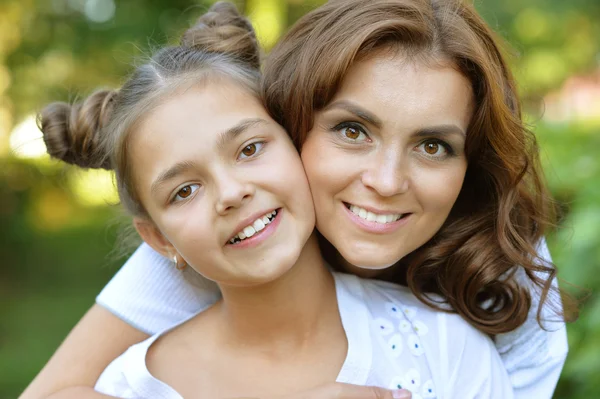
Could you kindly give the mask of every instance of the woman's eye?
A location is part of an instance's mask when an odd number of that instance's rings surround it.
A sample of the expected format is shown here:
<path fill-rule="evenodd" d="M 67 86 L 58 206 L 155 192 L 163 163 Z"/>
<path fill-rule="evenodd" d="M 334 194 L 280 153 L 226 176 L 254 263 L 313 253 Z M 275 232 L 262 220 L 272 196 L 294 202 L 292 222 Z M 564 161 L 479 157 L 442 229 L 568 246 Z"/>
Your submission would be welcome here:
<path fill-rule="evenodd" d="M 448 146 L 445 144 L 437 140 L 428 140 L 420 144 L 418 148 L 428 156 L 437 157 L 444 156 L 449 153 Z"/>
<path fill-rule="evenodd" d="M 346 139 L 357 142 L 361 142 L 366 141 L 368 137 L 366 134 L 360 127 L 356 126 L 345 126 L 340 129 L 340 132 L 344 137 Z"/>
<path fill-rule="evenodd" d="M 249 144 L 243 148 L 239 156 L 240 159 L 243 159 L 251 157 L 258 153 L 262 148 L 264 144 L 264 143 L 260 142 L 256 142 L 256 143 Z"/>
<path fill-rule="evenodd" d="M 197 184 L 191 184 L 181 188 L 176 194 L 174 198 L 173 197 L 173 202 L 175 202 L 183 200 L 189 198 L 192 194 L 198 190 L 200 186 Z"/>

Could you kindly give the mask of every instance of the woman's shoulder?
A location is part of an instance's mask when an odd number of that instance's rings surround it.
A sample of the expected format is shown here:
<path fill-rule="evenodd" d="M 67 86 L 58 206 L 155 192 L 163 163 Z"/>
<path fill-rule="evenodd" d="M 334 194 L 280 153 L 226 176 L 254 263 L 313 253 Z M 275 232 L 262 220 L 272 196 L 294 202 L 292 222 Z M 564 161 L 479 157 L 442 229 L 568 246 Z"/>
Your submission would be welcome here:
<path fill-rule="evenodd" d="M 345 282 L 345 286 L 365 305 L 371 325 L 373 333 L 385 337 L 401 335 L 410 352 L 417 355 L 422 353 L 426 354 L 430 362 L 437 363 L 442 360 L 447 361 L 448 367 L 454 367 L 459 361 L 465 361 L 465 356 L 470 357 L 472 353 L 497 352 L 491 337 L 475 328 L 458 314 L 434 308 L 422 302 L 406 287 L 393 283 L 359 278 L 355 276 L 337 274 L 336 278 Z M 430 299 L 437 301 L 444 307 L 439 296 L 432 295 Z M 394 351 L 397 347 L 392 342 L 390 346 Z"/>
<path fill-rule="evenodd" d="M 412 352 L 419 353 L 423 350 L 429 350 L 432 354 L 441 353 L 453 353 L 459 351 L 463 346 L 493 347 L 493 343 L 490 337 L 478 330 L 457 314 L 451 312 L 433 308 L 419 300 L 408 287 L 388 282 L 360 278 L 351 275 L 336 273 L 336 279 L 341 287 L 346 291 L 345 295 L 350 296 L 365 309 L 373 329 L 384 336 L 396 334 L 401 334 L 407 337 Z M 431 295 L 430 299 L 438 302 L 443 309 L 444 305 L 440 296 Z"/>
<path fill-rule="evenodd" d="M 389 282 L 370 279 L 361 278 L 351 275 L 336 273 L 336 277 L 338 281 L 342 281 L 347 288 L 352 294 L 360 298 L 367 306 L 371 314 L 376 317 L 381 317 L 399 320 L 405 320 L 412 321 L 424 318 L 428 320 L 436 319 L 440 313 L 445 313 L 426 304 L 419 300 L 411 291 L 408 287 Z M 443 309 L 444 305 L 441 297 L 436 295 L 431 295 L 429 298 L 440 303 L 440 305 Z"/>
<path fill-rule="evenodd" d="M 336 274 L 336 281 L 356 300 L 355 304 L 360 302 L 368 315 L 370 326 L 370 336 L 374 344 L 374 351 L 382 355 L 373 359 L 389 359 L 376 361 L 373 367 L 382 370 L 394 371 L 396 377 L 391 384 L 385 383 L 389 387 L 397 387 L 396 382 L 403 386 L 420 393 L 424 397 L 429 397 L 436 392 L 441 397 L 447 397 L 450 393 L 473 387 L 482 387 L 489 385 L 491 376 L 505 389 L 507 382 L 501 361 L 490 337 L 478 330 L 458 315 L 430 307 L 422 302 L 406 287 L 387 282 L 365 279 L 343 274 Z M 486 364 L 481 366 L 487 372 L 473 373 L 473 381 L 464 380 L 469 368 L 485 360 Z M 385 363 L 385 367 L 376 367 L 381 362 Z M 431 296 L 434 301 L 442 298 Z"/>

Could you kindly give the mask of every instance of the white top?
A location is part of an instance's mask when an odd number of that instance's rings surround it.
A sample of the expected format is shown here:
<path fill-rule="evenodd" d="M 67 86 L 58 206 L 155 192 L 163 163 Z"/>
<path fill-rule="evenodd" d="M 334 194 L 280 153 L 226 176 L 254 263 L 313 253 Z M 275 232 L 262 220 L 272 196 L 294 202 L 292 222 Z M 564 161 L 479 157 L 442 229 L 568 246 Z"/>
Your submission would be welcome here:
<path fill-rule="evenodd" d="M 210 306 L 220 297 L 217 285 L 205 279 L 189 268 L 182 272 L 177 270 L 170 261 L 143 244 L 126 263 L 96 299 L 98 303 L 129 324 L 142 331 L 152 335 L 176 325 Z M 535 318 L 535 311 L 539 295 L 533 292 L 533 305 L 529 318 L 525 324 L 511 333 L 496 336 L 495 344 L 510 378 L 516 398 L 534 398 L 538 399 L 551 398 L 556 385 L 568 351 L 565 327 L 563 323 L 545 324 L 547 331 L 540 328 Z M 540 256 L 547 261 L 551 260 L 546 244 L 542 242 L 539 249 Z M 471 371 L 463 375 L 457 375 L 456 378 L 469 378 Z"/>
<path fill-rule="evenodd" d="M 348 353 L 336 381 L 346 383 L 408 389 L 413 393 L 413 399 L 436 398 L 490 398 L 509 399 L 513 397 L 512 386 L 501 359 L 491 339 L 471 326 L 458 316 L 436 311 L 419 302 L 407 288 L 390 283 L 360 279 L 356 276 L 334 273 L 341 320 L 348 339 Z M 149 348 L 167 330 L 131 347 L 110 364 L 97 381 L 95 389 L 101 393 L 126 398 L 150 398 L 183 399 L 174 389 L 151 375 L 146 366 L 146 355 Z"/>

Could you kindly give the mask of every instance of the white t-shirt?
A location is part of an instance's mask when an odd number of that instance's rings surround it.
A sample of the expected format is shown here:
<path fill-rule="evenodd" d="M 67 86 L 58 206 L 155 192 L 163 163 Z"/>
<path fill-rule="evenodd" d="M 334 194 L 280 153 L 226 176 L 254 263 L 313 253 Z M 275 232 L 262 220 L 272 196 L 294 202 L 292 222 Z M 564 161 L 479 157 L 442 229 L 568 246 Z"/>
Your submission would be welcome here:
<path fill-rule="evenodd" d="M 491 339 L 474 328 L 457 315 L 436 311 L 419 302 L 407 288 L 390 283 L 360 279 L 356 276 L 334 273 L 340 315 L 348 341 L 348 353 L 336 381 L 345 383 L 409 389 L 413 394 L 413 399 L 438 398 L 488 398 L 509 399 L 513 397 L 512 386 L 501 359 Z M 146 366 L 146 356 L 148 349 L 157 338 L 170 330 L 168 329 L 132 347 L 110 364 L 97 381 L 95 389 L 101 393 L 126 398 L 150 398 L 183 399 L 175 390 L 152 376 Z"/>
<path fill-rule="evenodd" d="M 98 303 L 129 324 L 142 331 L 152 335 L 172 327 L 212 305 L 220 296 L 218 288 L 214 283 L 205 279 L 189 268 L 182 272 L 176 269 L 170 261 L 143 244 L 127 262 L 104 289 L 97 298 Z M 536 305 L 538 298 L 534 291 L 533 298 L 534 305 L 526 323 L 515 331 L 495 336 L 495 344 L 510 378 L 516 398 L 537 399 L 551 398 L 568 352 L 568 348 L 564 323 L 545 323 L 546 330 L 540 328 L 535 318 Z M 542 242 L 539 249 L 540 256 L 544 259 L 550 261 L 550 256 L 546 244 Z M 468 372 L 465 376 L 457 375 L 457 379 L 470 377 Z"/>

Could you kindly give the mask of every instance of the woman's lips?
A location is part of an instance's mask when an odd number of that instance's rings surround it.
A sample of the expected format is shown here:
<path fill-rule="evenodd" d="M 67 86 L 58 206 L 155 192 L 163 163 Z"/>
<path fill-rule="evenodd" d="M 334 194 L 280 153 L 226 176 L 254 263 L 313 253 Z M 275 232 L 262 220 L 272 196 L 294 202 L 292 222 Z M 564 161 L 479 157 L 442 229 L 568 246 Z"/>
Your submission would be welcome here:
<path fill-rule="evenodd" d="M 412 213 L 386 213 L 379 211 L 373 212 L 371 208 L 365 208 L 355 205 L 347 203 L 343 203 L 343 207 L 346 214 L 353 223 L 363 230 L 371 233 L 382 234 L 390 233 L 395 231 L 403 225 L 406 224 Z"/>

